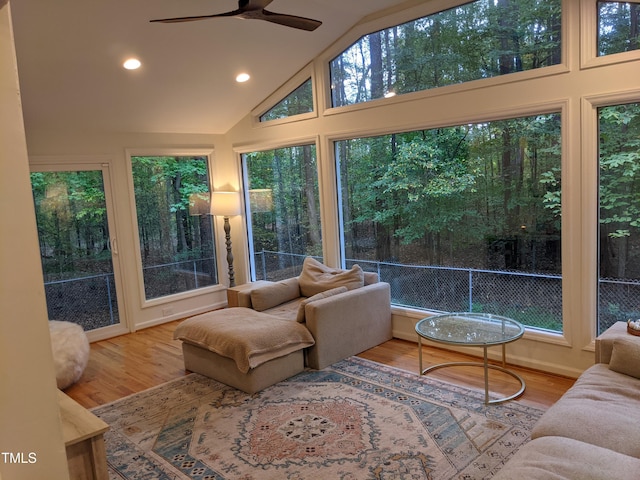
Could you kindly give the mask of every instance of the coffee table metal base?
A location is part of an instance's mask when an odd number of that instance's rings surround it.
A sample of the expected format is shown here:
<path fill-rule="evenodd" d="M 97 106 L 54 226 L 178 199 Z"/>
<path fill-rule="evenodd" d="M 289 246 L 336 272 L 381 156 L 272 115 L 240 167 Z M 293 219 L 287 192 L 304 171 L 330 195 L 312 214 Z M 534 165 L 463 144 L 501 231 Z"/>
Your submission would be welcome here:
<path fill-rule="evenodd" d="M 501 403 L 518 398 L 524 393 L 526 385 L 522 377 L 506 368 L 505 353 L 505 344 L 502 345 L 502 366 L 488 364 L 487 347 L 483 347 L 484 353 L 483 358 L 483 362 L 447 362 L 433 365 L 423 370 L 422 351 L 422 339 L 419 335 L 419 366 L 421 375 L 425 375 L 435 370 L 448 367 L 459 366 L 466 366 L 483 367 L 484 373 L 485 405 Z M 508 396 L 495 399 L 490 399 L 489 388 L 489 369 L 497 370 L 509 375 L 519 381 L 520 385 L 520 389 L 515 393 Z"/>

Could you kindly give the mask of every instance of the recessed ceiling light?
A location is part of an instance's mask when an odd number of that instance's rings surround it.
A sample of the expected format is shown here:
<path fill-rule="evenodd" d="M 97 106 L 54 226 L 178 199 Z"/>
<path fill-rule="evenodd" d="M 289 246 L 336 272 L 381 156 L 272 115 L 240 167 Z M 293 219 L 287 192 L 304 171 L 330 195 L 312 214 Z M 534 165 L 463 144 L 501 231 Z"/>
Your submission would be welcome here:
<path fill-rule="evenodd" d="M 123 68 L 130 70 L 134 70 L 140 68 L 141 64 L 140 60 L 139 60 L 135 58 L 129 58 L 131 59 L 127 59 L 123 64 Z"/>
<path fill-rule="evenodd" d="M 246 73 L 242 73 L 236 76 L 236 80 L 238 83 L 242 83 L 246 82 L 250 79 L 250 75 Z"/>

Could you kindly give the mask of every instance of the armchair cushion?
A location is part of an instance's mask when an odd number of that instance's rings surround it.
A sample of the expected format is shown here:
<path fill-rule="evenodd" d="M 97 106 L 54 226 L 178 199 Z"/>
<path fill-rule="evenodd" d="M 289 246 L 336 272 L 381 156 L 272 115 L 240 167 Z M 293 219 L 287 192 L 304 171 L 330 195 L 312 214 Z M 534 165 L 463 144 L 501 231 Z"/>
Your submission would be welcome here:
<path fill-rule="evenodd" d="M 240 372 L 244 373 L 272 359 L 281 357 L 315 344 L 312 334 L 303 325 L 264 313 L 259 313 L 243 307 L 236 307 L 209 312 L 192 317 L 179 324 L 174 333 L 174 338 L 234 360 Z"/>
<path fill-rule="evenodd" d="M 338 294 L 347 292 L 348 290 L 346 287 L 342 286 L 340 287 L 334 288 L 317 294 L 311 297 L 305 299 L 300 302 L 297 313 L 297 321 L 301 323 L 305 321 L 305 309 L 306 305 L 312 302 L 325 298 L 333 296 Z"/>
<path fill-rule="evenodd" d="M 356 289 L 364 286 L 364 273 L 360 266 L 355 265 L 349 270 L 335 269 L 324 265 L 311 257 L 306 257 L 303 263 L 302 272 L 298 278 L 301 295 L 305 297 L 311 297 L 319 293 L 338 287 L 343 286 L 350 290 Z"/>
<path fill-rule="evenodd" d="M 613 371 L 631 376 L 640 379 L 640 344 L 624 338 L 616 338 L 613 343 L 613 348 L 609 368 Z"/>
<path fill-rule="evenodd" d="M 251 303 L 254 310 L 259 311 L 263 311 L 298 298 L 300 295 L 300 289 L 298 285 L 298 279 L 294 277 L 286 280 L 267 285 L 251 291 Z"/>

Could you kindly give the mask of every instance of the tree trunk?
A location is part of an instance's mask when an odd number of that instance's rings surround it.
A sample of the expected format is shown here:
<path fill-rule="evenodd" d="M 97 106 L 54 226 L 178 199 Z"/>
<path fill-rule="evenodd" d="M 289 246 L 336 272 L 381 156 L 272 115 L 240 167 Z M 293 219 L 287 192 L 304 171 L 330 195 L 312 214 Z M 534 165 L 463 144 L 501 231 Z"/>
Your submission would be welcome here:
<path fill-rule="evenodd" d="M 369 35 L 371 63 L 371 98 L 374 99 L 382 98 L 384 95 L 384 69 L 383 62 L 381 34 L 380 31 Z"/>
<path fill-rule="evenodd" d="M 305 183 L 304 189 L 306 200 L 308 216 L 309 234 L 309 239 L 311 246 L 321 246 L 320 217 L 317 206 L 318 202 L 316 196 L 316 190 L 315 186 L 318 173 L 315 167 L 316 163 L 313 158 L 311 146 L 306 144 L 303 148 L 304 179 Z"/>

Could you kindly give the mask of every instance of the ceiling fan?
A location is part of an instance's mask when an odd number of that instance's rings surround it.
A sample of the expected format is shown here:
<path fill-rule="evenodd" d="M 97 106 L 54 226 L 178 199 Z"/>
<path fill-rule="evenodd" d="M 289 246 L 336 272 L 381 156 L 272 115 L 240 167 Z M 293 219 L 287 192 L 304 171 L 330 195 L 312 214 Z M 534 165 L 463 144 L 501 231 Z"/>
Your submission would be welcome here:
<path fill-rule="evenodd" d="M 161 19 L 151 20 L 151 22 L 171 23 L 175 23 L 200 20 L 204 19 L 222 17 L 237 17 L 243 19 L 253 19 L 262 20 L 294 28 L 308 31 L 312 31 L 319 27 L 322 23 L 321 21 L 303 17 L 272 12 L 265 9 L 274 0 L 239 0 L 238 5 L 238 9 L 228 12 L 217 14 L 198 16 Z"/>

